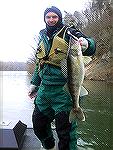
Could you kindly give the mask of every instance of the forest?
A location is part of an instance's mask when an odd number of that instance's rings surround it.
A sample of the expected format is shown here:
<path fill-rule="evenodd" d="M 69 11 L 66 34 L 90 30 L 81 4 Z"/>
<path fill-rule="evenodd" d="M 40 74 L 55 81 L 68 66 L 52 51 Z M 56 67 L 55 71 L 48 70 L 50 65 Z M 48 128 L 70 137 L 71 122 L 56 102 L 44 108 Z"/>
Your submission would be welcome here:
<path fill-rule="evenodd" d="M 0 71 L 26 71 L 27 70 L 26 63 L 24 62 L 12 62 L 14 61 L 6 62 L 0 61 Z"/>

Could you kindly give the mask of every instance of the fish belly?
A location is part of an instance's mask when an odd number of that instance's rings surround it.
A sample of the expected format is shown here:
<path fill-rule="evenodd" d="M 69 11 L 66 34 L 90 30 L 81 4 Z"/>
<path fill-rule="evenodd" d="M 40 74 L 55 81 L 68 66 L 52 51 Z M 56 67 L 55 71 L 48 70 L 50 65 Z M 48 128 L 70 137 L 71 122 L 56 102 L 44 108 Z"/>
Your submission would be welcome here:
<path fill-rule="evenodd" d="M 67 68 L 68 72 L 67 70 L 68 76 L 68 88 L 72 98 L 73 102 L 73 106 L 74 108 L 78 108 L 79 106 L 79 99 L 81 87 L 84 79 L 84 64 L 82 60 L 82 57 L 80 56 L 72 57 L 74 56 L 69 56 L 69 58 L 67 60 Z"/>

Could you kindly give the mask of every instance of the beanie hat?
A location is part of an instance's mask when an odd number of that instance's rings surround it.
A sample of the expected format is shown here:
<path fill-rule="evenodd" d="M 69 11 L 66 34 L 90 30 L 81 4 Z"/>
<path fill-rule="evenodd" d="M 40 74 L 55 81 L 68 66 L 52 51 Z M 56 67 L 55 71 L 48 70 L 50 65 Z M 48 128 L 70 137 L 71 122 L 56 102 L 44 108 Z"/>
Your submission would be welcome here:
<path fill-rule="evenodd" d="M 59 17 L 60 22 L 62 22 L 62 14 L 60 10 L 56 7 L 54 6 L 52 6 L 48 8 L 44 11 L 44 20 L 45 22 L 45 17 L 48 12 L 52 12 L 56 13 Z"/>

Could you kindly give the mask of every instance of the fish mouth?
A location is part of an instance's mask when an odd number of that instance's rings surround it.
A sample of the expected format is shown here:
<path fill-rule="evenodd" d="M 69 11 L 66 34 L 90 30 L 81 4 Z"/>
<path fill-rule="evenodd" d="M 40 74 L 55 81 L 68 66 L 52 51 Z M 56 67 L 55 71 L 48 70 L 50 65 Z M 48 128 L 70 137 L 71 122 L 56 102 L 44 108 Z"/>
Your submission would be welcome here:
<path fill-rule="evenodd" d="M 72 123 L 72 122 L 77 120 L 80 121 L 84 122 L 85 120 L 85 115 L 81 107 L 76 108 L 78 109 L 73 108 L 70 112 L 69 118 L 69 122 Z"/>

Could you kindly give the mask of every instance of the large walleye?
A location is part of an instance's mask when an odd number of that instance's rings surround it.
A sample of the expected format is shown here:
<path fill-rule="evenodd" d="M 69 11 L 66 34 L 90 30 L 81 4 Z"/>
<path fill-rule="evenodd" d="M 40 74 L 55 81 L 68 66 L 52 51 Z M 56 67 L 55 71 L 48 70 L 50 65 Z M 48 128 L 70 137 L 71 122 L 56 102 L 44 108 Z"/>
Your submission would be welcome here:
<path fill-rule="evenodd" d="M 72 98 L 73 103 L 73 107 L 70 113 L 69 120 L 71 123 L 72 121 L 73 120 L 77 118 L 82 121 L 85 121 L 85 116 L 82 109 L 79 104 L 79 99 L 81 87 L 84 79 L 84 76 L 85 72 L 83 59 L 82 54 L 81 47 L 79 42 L 77 38 L 76 37 L 72 37 L 70 32 L 67 33 L 70 34 L 70 38 L 68 51 L 67 58 L 67 74 L 68 84 L 67 84 L 69 92 Z"/>

